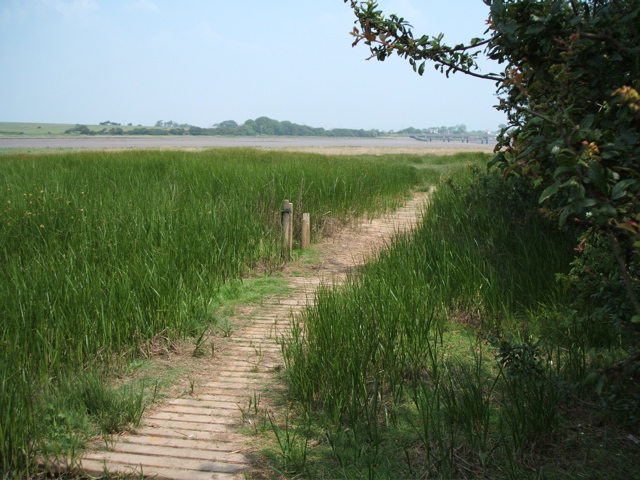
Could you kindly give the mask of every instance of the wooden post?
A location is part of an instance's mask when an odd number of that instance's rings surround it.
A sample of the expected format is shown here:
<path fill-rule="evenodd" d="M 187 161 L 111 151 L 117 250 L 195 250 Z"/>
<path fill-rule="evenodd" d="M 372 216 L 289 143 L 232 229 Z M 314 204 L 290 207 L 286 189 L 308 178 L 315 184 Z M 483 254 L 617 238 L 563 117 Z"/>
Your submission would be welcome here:
<path fill-rule="evenodd" d="M 304 250 L 310 247 L 310 213 L 303 213 L 302 220 L 301 244 L 301 249 Z"/>
<path fill-rule="evenodd" d="M 288 244 L 288 251 L 289 257 L 291 257 L 293 246 L 293 225 L 294 221 L 293 212 L 293 205 L 290 201 L 289 203 L 290 219 L 289 223 Z"/>
<path fill-rule="evenodd" d="M 283 202 L 281 217 L 282 223 L 282 256 L 285 261 L 289 259 L 291 255 L 292 237 L 292 226 L 293 222 L 292 211 L 292 205 L 286 198 Z"/>

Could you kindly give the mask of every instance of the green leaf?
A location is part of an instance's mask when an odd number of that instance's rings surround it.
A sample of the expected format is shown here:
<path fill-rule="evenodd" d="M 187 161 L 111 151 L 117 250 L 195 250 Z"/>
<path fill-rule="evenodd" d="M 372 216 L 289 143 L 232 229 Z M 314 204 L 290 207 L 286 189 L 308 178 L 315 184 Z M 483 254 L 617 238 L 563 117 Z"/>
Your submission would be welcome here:
<path fill-rule="evenodd" d="M 539 203 L 543 203 L 546 199 L 556 194 L 557 193 L 560 186 L 560 181 L 556 181 L 555 183 L 545 189 L 540 196 L 539 201 Z"/>
<path fill-rule="evenodd" d="M 590 142 L 595 140 L 595 135 L 593 131 L 588 129 L 580 129 L 574 133 L 571 137 L 572 143 L 576 144 L 580 143 L 584 141 Z"/>
<path fill-rule="evenodd" d="M 557 154 L 556 159 L 557 163 L 562 166 L 570 166 L 574 165 L 577 161 L 577 157 L 575 153 L 568 149 L 563 149 Z"/>
<path fill-rule="evenodd" d="M 597 200 L 593 198 L 585 198 L 580 202 L 580 206 L 585 209 L 591 208 L 592 207 L 598 204 Z"/>
<path fill-rule="evenodd" d="M 561 166 L 555 169 L 554 173 L 553 174 L 553 178 L 558 178 L 566 174 L 572 175 L 576 174 L 577 170 L 575 163 L 574 165 L 570 166 Z"/>
<path fill-rule="evenodd" d="M 589 129 L 591 128 L 593 124 L 595 119 L 595 115 L 591 114 L 585 116 L 582 120 L 580 124 L 581 129 Z"/>
<path fill-rule="evenodd" d="M 626 179 L 616 183 L 613 188 L 610 196 L 611 200 L 617 200 L 625 196 L 627 187 L 636 181 L 633 179 Z"/>
<path fill-rule="evenodd" d="M 602 193 L 607 193 L 607 186 L 605 170 L 601 163 L 597 161 L 592 161 L 587 169 L 587 176 L 589 177 Z"/>
<path fill-rule="evenodd" d="M 606 160 L 612 159 L 616 158 L 620 156 L 620 152 L 611 148 L 606 148 L 608 149 L 601 149 L 601 157 Z"/>
<path fill-rule="evenodd" d="M 630 128 L 626 128 L 620 131 L 620 137 L 626 144 L 630 145 L 634 145 L 638 143 L 639 135 Z"/>
<path fill-rule="evenodd" d="M 640 315 L 636 315 L 631 318 L 631 323 L 640 323 Z"/>
<path fill-rule="evenodd" d="M 594 210 L 594 214 L 599 214 L 597 215 L 608 219 L 617 217 L 617 213 L 616 209 L 612 206 L 608 204 L 603 204 L 602 206 L 595 211 Z"/>
<path fill-rule="evenodd" d="M 493 18 L 497 18 L 504 12 L 505 8 L 502 0 L 494 0 L 491 4 L 491 14 Z"/>
<path fill-rule="evenodd" d="M 584 385 L 592 385 L 596 383 L 600 376 L 600 374 L 596 372 L 592 372 L 587 375 L 583 382 Z"/>

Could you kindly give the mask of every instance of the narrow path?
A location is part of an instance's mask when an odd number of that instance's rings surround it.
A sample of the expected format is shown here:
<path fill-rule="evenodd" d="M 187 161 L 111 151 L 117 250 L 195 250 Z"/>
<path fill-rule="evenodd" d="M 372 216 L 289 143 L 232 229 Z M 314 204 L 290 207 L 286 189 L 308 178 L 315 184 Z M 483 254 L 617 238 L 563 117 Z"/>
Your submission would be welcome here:
<path fill-rule="evenodd" d="M 364 263 L 371 254 L 384 247 L 396 232 L 405 231 L 414 226 L 427 199 L 427 194 L 418 194 L 403 207 L 389 215 L 362 223 L 356 228 L 343 230 L 315 247 L 320 254 L 318 263 L 302 265 L 298 261 L 286 267 L 283 274 L 291 287 L 286 297 L 276 297 L 243 312 L 243 327 L 235 331 L 226 341 L 223 350 L 204 372 L 206 380 L 185 394 L 173 399 L 145 416 L 141 425 L 134 433 L 117 436 L 99 449 L 85 453 L 80 462 L 80 470 L 98 477 L 107 470 L 111 473 L 139 474 L 160 479 L 190 480 L 243 479 L 250 475 L 251 467 L 249 452 L 251 436 L 243 434 L 243 413 L 241 407 L 247 407 L 249 399 L 268 388 L 275 380 L 275 373 L 283 364 L 277 338 L 287 330 L 291 316 L 300 312 L 313 298 L 313 293 L 320 283 L 343 280 L 349 270 Z"/>

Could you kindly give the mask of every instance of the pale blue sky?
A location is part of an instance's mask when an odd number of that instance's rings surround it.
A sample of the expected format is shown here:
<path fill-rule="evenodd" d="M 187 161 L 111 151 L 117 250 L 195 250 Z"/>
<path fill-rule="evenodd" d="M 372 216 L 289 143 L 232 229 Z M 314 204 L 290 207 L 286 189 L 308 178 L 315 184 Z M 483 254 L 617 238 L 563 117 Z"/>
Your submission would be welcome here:
<path fill-rule="evenodd" d="M 343 0 L 0 0 L 0 121 L 10 121 L 95 124 L 104 121 L 150 125 L 161 119 L 207 127 L 229 118 L 239 123 L 262 116 L 318 127 L 397 130 L 411 126 L 418 128 L 445 125 L 465 124 L 470 129 L 494 129 L 506 119 L 492 108 L 496 103 L 494 82 L 455 75 L 448 79 L 430 67 L 420 78 L 405 61 L 395 58 L 383 62 L 367 61 L 368 49 L 363 45 L 351 48 L 354 16 Z M 483 35 L 488 9 L 481 0 L 380 0 L 379 5 L 387 14 L 396 13 L 411 21 L 417 33 L 444 34 L 452 43 Z M 483 71 L 499 70 L 498 66 L 487 66 Z"/>

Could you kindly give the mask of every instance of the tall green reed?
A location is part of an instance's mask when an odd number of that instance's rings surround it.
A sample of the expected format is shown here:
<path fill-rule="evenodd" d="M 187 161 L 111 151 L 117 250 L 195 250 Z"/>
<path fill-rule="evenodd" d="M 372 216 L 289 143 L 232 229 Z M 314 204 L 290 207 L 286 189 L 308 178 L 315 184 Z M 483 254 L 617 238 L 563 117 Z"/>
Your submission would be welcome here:
<path fill-rule="evenodd" d="M 557 411 L 560 399 L 551 380 L 505 376 L 493 358 L 497 353 L 485 338 L 526 339 L 554 329 L 552 312 L 560 315 L 569 303 L 566 292 L 555 282 L 556 274 L 566 272 L 573 257 L 573 234 L 561 231 L 538 211 L 535 197 L 523 182 L 506 182 L 473 166 L 445 177 L 438 187 L 418 229 L 413 234 L 398 236 L 392 246 L 343 286 L 319 289 L 314 305 L 292 322 L 292 337 L 282 341 L 291 393 L 307 412 L 314 412 L 320 425 L 332 434 L 332 444 L 351 449 L 374 444 L 395 462 L 395 472 L 454 477 L 471 472 L 480 476 L 486 469 L 542 439 L 549 440 L 558 420 Z M 355 469 L 366 468 L 356 454 L 335 451 L 338 458 L 351 458 Z M 360 442 L 338 441 L 346 427 Z M 407 447 L 423 453 L 410 465 Z M 402 436 L 405 455 L 392 444 Z M 412 439 L 406 440 L 406 428 L 413 432 Z M 391 411 L 395 422 L 387 422 Z"/>
<path fill-rule="evenodd" d="M 296 212 L 310 211 L 315 234 L 324 231 L 328 222 L 344 222 L 353 216 L 391 207 L 416 181 L 416 170 L 371 159 L 329 158 L 317 155 L 237 149 L 222 149 L 197 152 L 163 151 L 79 152 L 29 155 L 6 155 L 0 161 L 0 358 L 1 415 L 8 421 L 2 424 L 0 472 L 8 471 L 33 462 L 34 430 L 19 415 L 33 416 L 36 396 L 30 394 L 66 376 L 89 370 L 108 371 L 124 358 L 139 353 L 143 344 L 156 335 L 182 336 L 201 331 L 200 325 L 216 321 L 213 300 L 219 287 L 255 268 L 272 269 L 280 265 L 278 244 L 281 202 L 285 197 L 296 203 Z M 16 387 L 15 377 L 21 375 L 24 389 Z"/>

